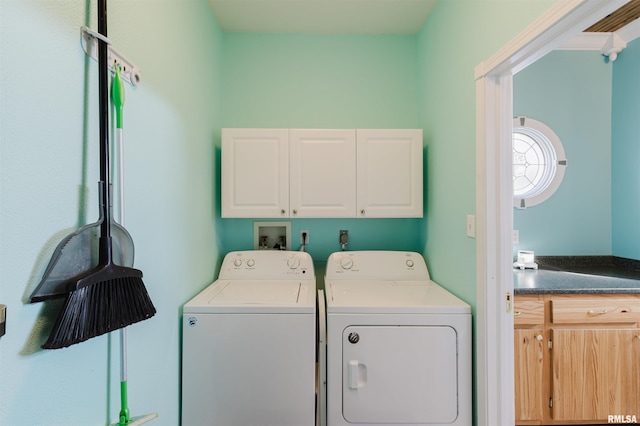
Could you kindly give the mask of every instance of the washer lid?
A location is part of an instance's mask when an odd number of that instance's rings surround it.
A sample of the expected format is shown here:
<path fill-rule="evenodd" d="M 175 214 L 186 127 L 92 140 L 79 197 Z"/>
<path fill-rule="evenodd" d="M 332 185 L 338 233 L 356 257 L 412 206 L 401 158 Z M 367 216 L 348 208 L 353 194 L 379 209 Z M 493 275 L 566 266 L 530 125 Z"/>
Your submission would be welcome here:
<path fill-rule="evenodd" d="M 469 305 L 432 281 L 366 281 L 344 280 L 331 280 L 326 282 L 327 300 L 327 313 L 452 313 L 469 314 L 471 310 Z"/>
<path fill-rule="evenodd" d="M 251 280 L 218 280 L 212 284 L 195 297 L 184 306 L 184 313 L 284 313 L 315 312 L 315 281 Z"/>

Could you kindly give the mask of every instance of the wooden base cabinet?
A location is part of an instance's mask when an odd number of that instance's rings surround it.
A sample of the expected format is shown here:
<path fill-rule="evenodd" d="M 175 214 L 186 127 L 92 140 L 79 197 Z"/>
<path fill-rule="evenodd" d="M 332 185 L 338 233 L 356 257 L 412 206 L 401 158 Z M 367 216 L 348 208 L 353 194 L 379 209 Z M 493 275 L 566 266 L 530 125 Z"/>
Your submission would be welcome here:
<path fill-rule="evenodd" d="M 521 374 L 515 374 L 515 393 L 516 397 L 515 406 L 516 418 L 520 420 L 533 421 L 540 421 L 544 418 L 545 400 L 545 394 L 543 384 L 544 367 L 543 363 L 544 355 L 542 329 L 516 329 L 514 335 L 515 370 Z"/>
<path fill-rule="evenodd" d="M 515 407 L 517 425 L 540 424 L 546 425 L 569 424 L 607 424 L 610 416 L 640 416 L 640 295 L 611 295 L 607 294 L 591 295 L 517 295 L 514 302 Z"/>
<path fill-rule="evenodd" d="M 529 295 L 524 297 L 516 297 L 514 305 L 514 357 L 515 373 L 514 377 L 515 393 L 515 416 L 518 422 L 526 422 L 524 424 L 539 424 L 545 417 L 545 411 L 548 405 L 546 401 L 547 397 L 545 375 L 549 373 L 545 364 L 546 356 L 546 339 L 544 335 L 544 302 L 538 295 Z"/>
<path fill-rule="evenodd" d="M 553 348 L 552 355 L 553 372 L 552 389 L 552 416 L 554 421 L 597 420 L 607 424 L 608 415 L 633 415 L 640 416 L 640 332 L 636 329 L 552 329 Z"/>

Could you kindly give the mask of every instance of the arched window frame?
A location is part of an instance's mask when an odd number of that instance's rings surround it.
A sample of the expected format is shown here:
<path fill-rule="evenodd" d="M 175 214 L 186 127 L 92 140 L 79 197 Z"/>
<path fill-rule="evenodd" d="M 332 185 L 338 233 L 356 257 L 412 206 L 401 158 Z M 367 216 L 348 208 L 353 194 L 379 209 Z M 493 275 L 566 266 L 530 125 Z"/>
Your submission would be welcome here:
<path fill-rule="evenodd" d="M 542 203 L 554 194 L 562 182 L 567 164 L 567 160 L 562 143 L 554 131 L 542 122 L 528 117 L 520 116 L 513 119 L 513 174 L 514 190 L 513 203 L 514 207 L 522 209 Z M 516 151 L 516 145 L 532 145 L 526 152 Z M 526 180 L 530 183 L 524 185 L 517 185 L 516 179 Z M 529 174 L 523 173 L 523 169 L 528 169 Z"/>

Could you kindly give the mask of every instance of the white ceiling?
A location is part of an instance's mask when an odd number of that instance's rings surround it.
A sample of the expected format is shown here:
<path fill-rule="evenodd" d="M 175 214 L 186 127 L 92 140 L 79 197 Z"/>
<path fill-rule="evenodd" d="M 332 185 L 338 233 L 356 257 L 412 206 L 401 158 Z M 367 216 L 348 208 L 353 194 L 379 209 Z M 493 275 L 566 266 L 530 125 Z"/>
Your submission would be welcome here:
<path fill-rule="evenodd" d="M 415 34 L 420 31 L 437 0 L 209 0 L 215 16 L 224 32 L 266 32 L 289 33 L 351 34 Z"/>

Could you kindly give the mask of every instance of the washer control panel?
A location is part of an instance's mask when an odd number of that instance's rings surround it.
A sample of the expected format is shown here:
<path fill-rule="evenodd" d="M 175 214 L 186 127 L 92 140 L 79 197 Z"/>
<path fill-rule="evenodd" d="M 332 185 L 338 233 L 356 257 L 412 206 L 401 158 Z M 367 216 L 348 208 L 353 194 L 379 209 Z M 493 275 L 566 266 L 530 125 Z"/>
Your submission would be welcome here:
<path fill-rule="evenodd" d="M 346 279 L 361 280 L 365 279 L 380 280 L 429 280 L 429 273 L 423 256 L 415 252 L 387 251 L 344 251 L 332 253 L 327 261 L 325 279 Z"/>
<path fill-rule="evenodd" d="M 248 251 L 236 251 L 228 253 L 223 260 L 219 276 L 220 279 L 315 279 L 314 274 L 313 260 L 308 253 L 304 252 L 283 251 L 275 250 L 250 250 Z"/>

